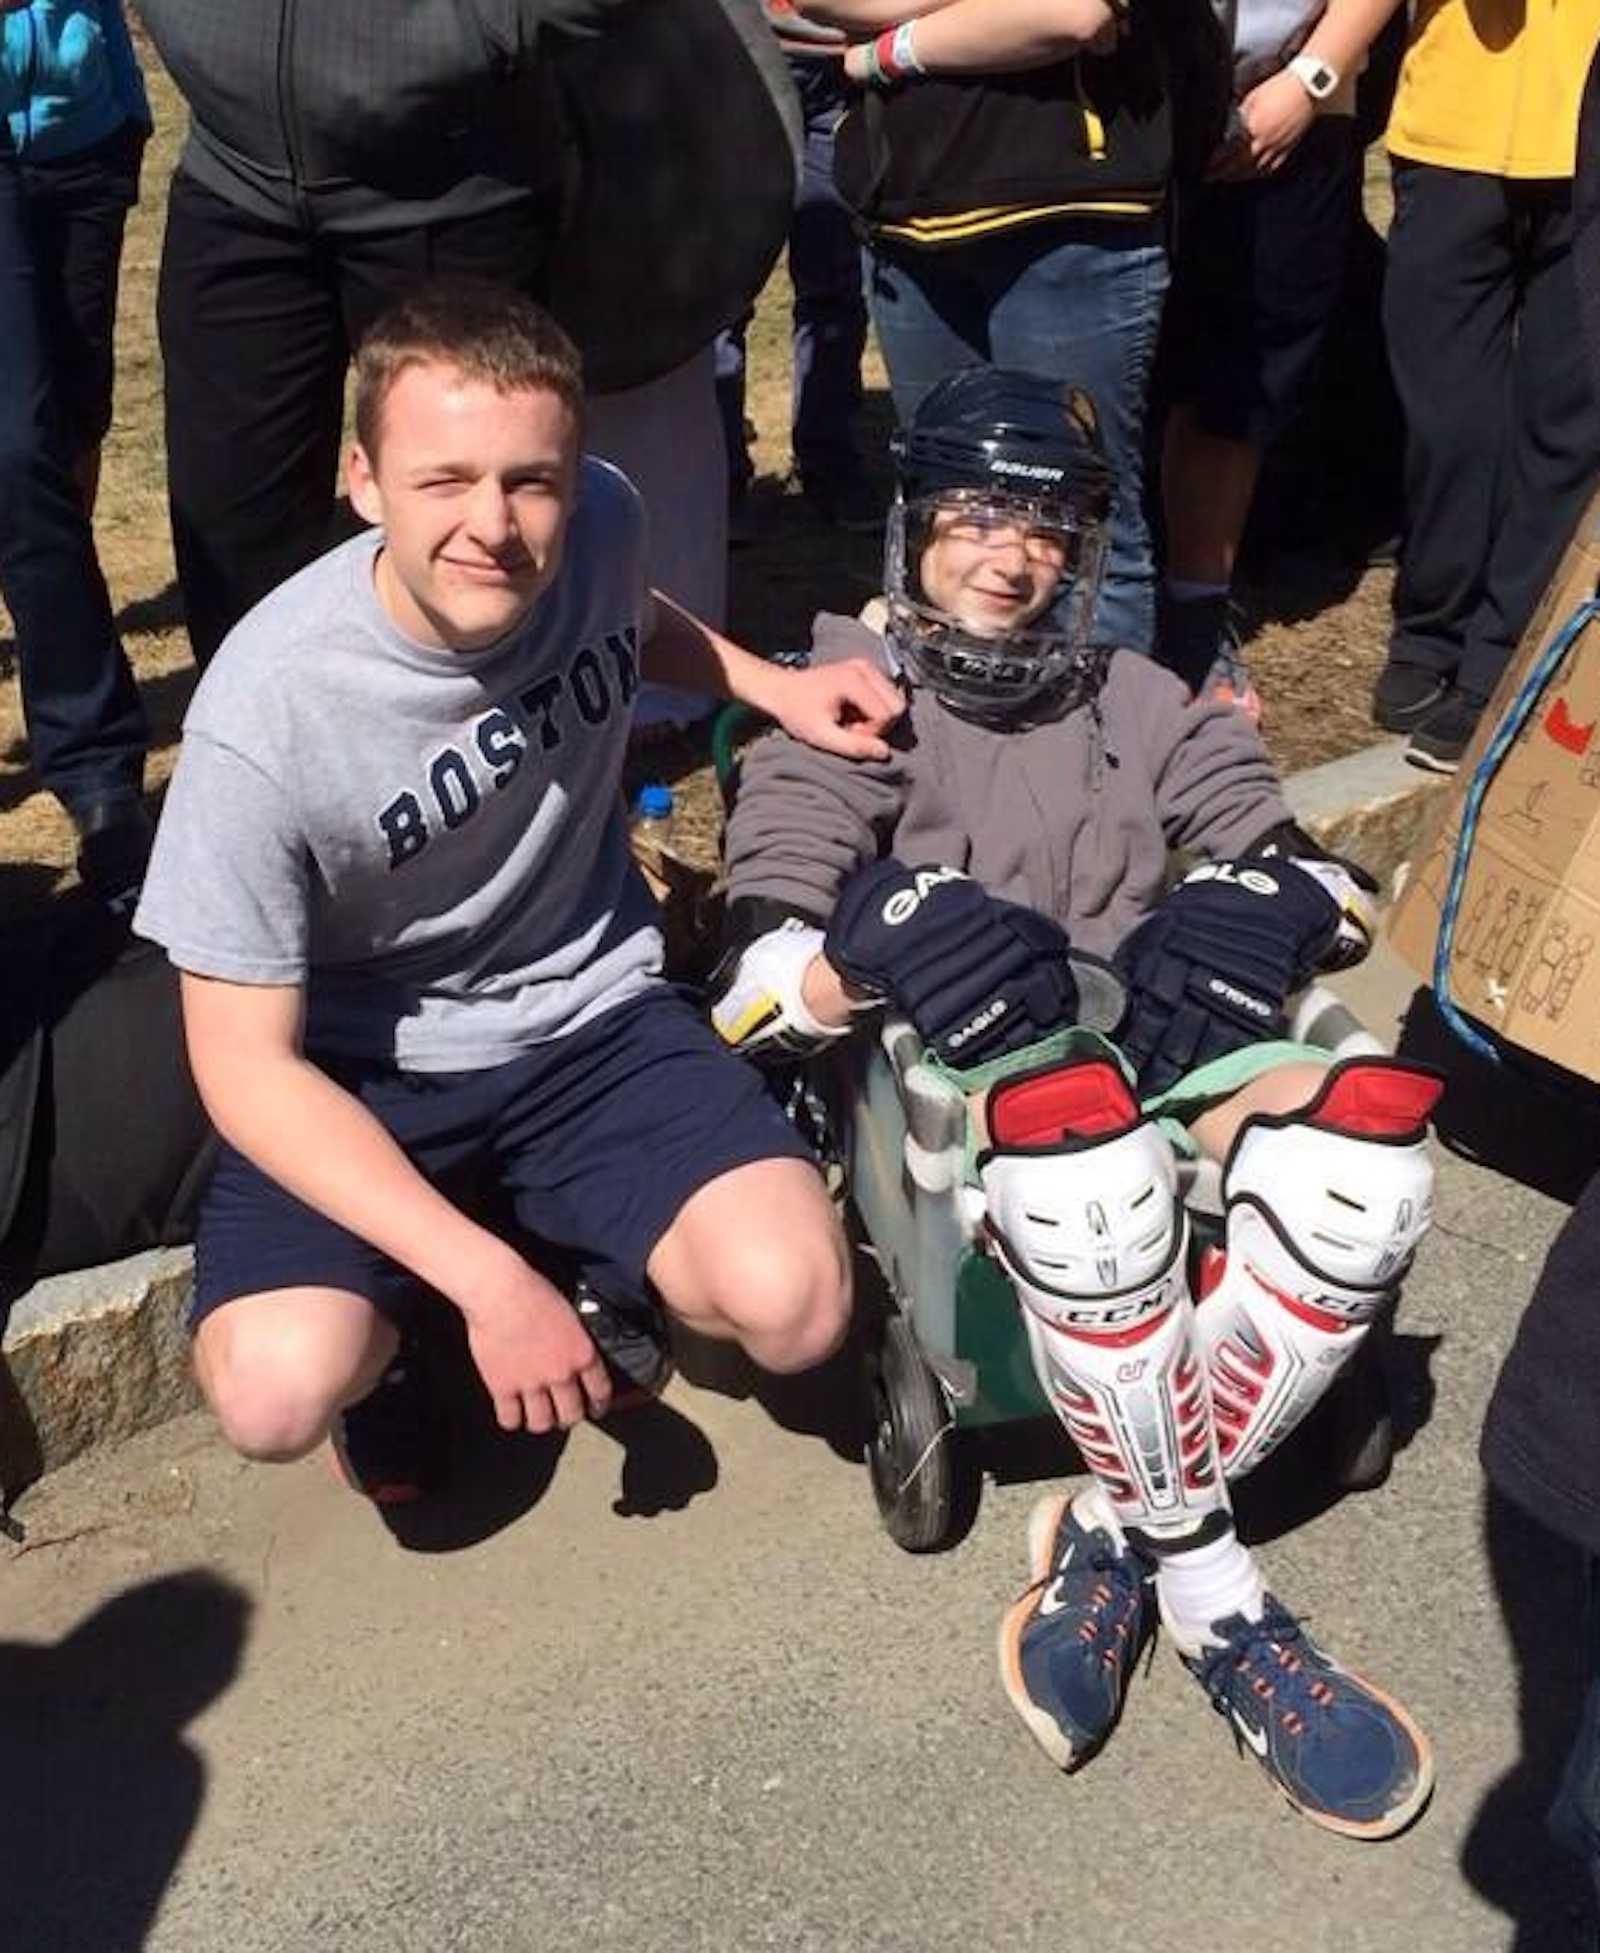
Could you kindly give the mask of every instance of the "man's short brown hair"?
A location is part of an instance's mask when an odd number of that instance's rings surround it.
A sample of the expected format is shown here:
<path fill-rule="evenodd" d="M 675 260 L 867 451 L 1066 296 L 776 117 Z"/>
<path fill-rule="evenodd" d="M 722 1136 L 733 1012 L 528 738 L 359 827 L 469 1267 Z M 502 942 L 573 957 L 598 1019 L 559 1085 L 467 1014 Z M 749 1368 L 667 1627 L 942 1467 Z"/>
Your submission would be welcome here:
<path fill-rule="evenodd" d="M 582 424 L 584 401 L 580 355 L 570 339 L 541 307 L 512 289 L 482 279 L 444 280 L 386 308 L 364 337 L 356 354 L 355 434 L 370 458 L 375 456 L 384 403 L 391 388 L 407 368 L 423 364 L 450 366 L 468 380 L 484 383 L 503 393 L 543 388 L 555 394 Z"/>

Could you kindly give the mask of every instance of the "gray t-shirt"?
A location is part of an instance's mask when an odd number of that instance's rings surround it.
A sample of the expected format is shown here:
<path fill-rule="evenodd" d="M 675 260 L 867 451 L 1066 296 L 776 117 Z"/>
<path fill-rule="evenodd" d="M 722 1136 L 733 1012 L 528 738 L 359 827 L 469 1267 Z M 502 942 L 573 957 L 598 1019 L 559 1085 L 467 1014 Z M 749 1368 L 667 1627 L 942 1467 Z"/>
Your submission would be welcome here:
<path fill-rule="evenodd" d="M 660 980 L 661 944 L 653 901 L 630 860 L 620 783 L 648 608 L 643 510 L 626 476 L 592 457 L 584 462 L 559 576 L 521 628 L 503 643 L 472 654 L 426 648 L 399 632 L 378 603 L 372 577 L 381 535 L 367 532 L 320 558 L 258 605 L 229 636 L 194 695 L 135 925 L 185 971 L 246 983 L 307 988 L 306 1049 L 321 1056 L 379 1059 L 416 1071 L 485 1069 L 581 1025 Z"/>

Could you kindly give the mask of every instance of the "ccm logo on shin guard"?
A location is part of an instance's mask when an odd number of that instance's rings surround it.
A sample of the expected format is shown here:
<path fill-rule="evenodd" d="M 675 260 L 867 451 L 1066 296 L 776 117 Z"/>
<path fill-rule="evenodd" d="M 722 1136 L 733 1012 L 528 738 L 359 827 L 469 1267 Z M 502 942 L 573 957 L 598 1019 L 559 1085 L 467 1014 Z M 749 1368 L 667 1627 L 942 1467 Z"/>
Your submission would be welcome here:
<path fill-rule="evenodd" d="M 911 919 L 934 889 L 949 882 L 970 879 L 961 871 L 947 866 L 914 871 L 914 886 L 897 890 L 883 905 L 879 916 L 886 926 L 897 927 Z"/>

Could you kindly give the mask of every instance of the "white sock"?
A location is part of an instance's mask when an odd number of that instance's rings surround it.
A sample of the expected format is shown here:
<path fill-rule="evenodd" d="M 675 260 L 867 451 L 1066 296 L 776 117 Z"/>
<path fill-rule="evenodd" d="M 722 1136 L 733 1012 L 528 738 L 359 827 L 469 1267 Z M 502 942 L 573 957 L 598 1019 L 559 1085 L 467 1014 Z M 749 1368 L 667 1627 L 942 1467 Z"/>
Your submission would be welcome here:
<path fill-rule="evenodd" d="M 1182 1651 L 1194 1654 L 1202 1644 L 1215 1639 L 1211 1632 L 1212 1624 L 1240 1612 L 1251 1620 L 1261 1617 L 1266 1587 L 1253 1556 L 1230 1529 L 1226 1535 L 1203 1546 L 1162 1556 L 1157 1564 L 1156 1589 L 1162 1620 Z"/>
<path fill-rule="evenodd" d="M 1072 1510 L 1075 1518 L 1087 1529 L 1101 1528 L 1111 1535 L 1119 1551 L 1125 1551 L 1127 1543 L 1120 1524 L 1115 1516 L 1109 1499 L 1099 1482 L 1092 1480 L 1072 1500 Z"/>

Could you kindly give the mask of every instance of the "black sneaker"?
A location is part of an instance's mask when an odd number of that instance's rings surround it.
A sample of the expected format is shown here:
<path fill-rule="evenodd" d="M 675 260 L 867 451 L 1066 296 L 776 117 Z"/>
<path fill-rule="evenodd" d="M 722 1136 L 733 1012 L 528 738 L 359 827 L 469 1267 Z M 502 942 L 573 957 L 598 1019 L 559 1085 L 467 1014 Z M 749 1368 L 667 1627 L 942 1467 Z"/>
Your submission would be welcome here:
<path fill-rule="evenodd" d="M 801 491 L 811 511 L 825 524 L 851 534 L 872 534 L 882 529 L 886 518 L 884 500 L 865 477 L 857 475 L 834 479 L 804 478 Z"/>
<path fill-rule="evenodd" d="M 1418 665 L 1392 663 L 1385 666 L 1374 688 L 1371 710 L 1372 720 L 1378 728 L 1397 733 L 1410 733 L 1443 702 L 1451 689 L 1447 679 Z"/>
<path fill-rule="evenodd" d="M 1470 699 L 1452 688 L 1446 696 L 1413 731 L 1403 755 L 1406 761 L 1419 768 L 1447 775 L 1455 772 L 1476 730 L 1484 708 L 1483 702 Z"/>
<path fill-rule="evenodd" d="M 609 1414 L 638 1407 L 659 1397 L 672 1377 L 674 1367 L 663 1314 L 658 1305 L 645 1301 L 619 1301 L 598 1291 L 586 1280 L 579 1280 L 572 1299 L 576 1314 L 603 1360 L 614 1385 Z"/>
<path fill-rule="evenodd" d="M 153 824 L 141 800 L 129 793 L 71 810 L 78 837 L 77 870 L 84 885 L 111 915 L 122 920 L 130 920 L 139 897 L 154 838 Z"/>
<path fill-rule="evenodd" d="M 346 1484 L 381 1506 L 413 1504 L 438 1488 L 447 1475 L 447 1432 L 443 1409 L 431 1389 L 415 1345 L 407 1341 L 372 1393 L 340 1414 L 330 1433 L 333 1455 Z"/>

